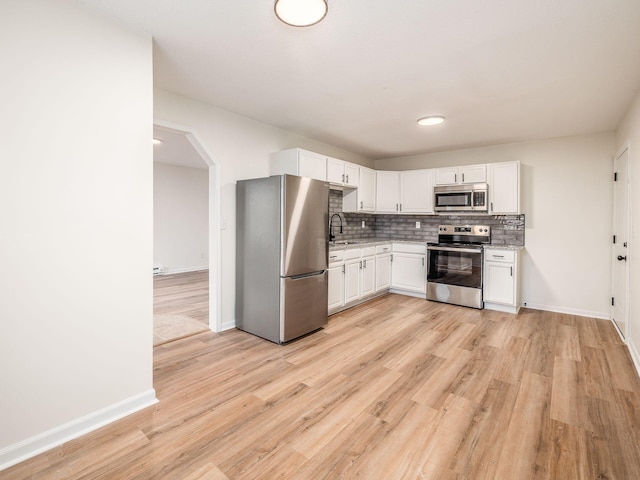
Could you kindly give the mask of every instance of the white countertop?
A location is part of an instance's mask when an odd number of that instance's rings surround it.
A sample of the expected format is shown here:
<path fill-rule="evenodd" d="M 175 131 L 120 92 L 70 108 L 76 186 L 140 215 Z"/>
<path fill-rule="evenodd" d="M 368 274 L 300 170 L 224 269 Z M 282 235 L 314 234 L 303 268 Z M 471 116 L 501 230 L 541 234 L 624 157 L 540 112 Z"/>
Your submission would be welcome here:
<path fill-rule="evenodd" d="M 520 250 L 524 249 L 524 246 L 503 245 L 483 245 L 484 249 L 489 249 L 510 250 Z"/>

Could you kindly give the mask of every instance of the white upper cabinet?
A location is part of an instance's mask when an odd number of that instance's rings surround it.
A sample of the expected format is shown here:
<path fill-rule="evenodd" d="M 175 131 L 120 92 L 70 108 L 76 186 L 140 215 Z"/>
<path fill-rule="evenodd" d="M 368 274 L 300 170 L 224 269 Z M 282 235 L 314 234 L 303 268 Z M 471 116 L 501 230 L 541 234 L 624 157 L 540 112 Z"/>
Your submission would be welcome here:
<path fill-rule="evenodd" d="M 486 164 L 475 165 L 456 167 L 451 167 L 439 168 L 435 170 L 435 185 L 461 184 L 486 183 L 487 181 L 487 175 Z"/>
<path fill-rule="evenodd" d="M 351 190 L 344 190 L 343 195 L 343 212 L 361 212 L 374 213 L 376 205 L 376 171 L 365 167 L 359 167 L 359 188 Z"/>
<path fill-rule="evenodd" d="M 381 213 L 433 213 L 433 170 L 411 170 L 413 171 L 391 172 L 393 171 L 377 172 L 376 201 L 376 212 Z"/>
<path fill-rule="evenodd" d="M 394 171 L 378 171 L 376 175 L 376 211 L 380 213 L 400 213 L 400 172 Z"/>
<path fill-rule="evenodd" d="M 414 170 L 400 172 L 400 208 L 402 213 L 433 213 L 433 204 L 434 198 L 433 194 L 434 176 L 433 170 Z"/>
<path fill-rule="evenodd" d="M 489 175 L 489 214 L 520 214 L 520 163 L 516 161 L 512 162 L 497 163 L 488 165 Z"/>
<path fill-rule="evenodd" d="M 464 166 L 460 167 L 460 171 L 461 179 L 460 183 L 466 184 L 479 183 L 487 183 L 487 176 L 486 165 L 482 164 L 483 165 L 478 165 Z"/>
<path fill-rule="evenodd" d="M 334 185 L 356 188 L 359 186 L 359 166 L 345 161 L 329 157 L 327 157 L 326 165 L 327 171 L 327 181 Z"/>
<path fill-rule="evenodd" d="M 327 157 L 313 152 L 297 148 L 284 150 L 271 155 L 270 160 L 270 174 L 275 175 L 290 174 L 325 181 L 327 181 Z"/>
<path fill-rule="evenodd" d="M 439 168 L 435 170 L 435 184 L 438 185 L 454 184 L 458 183 L 458 175 L 459 167 L 448 167 L 446 168 Z"/>
<path fill-rule="evenodd" d="M 485 183 L 489 184 L 489 214 L 501 215 L 520 214 L 520 161 L 405 171 L 378 171 L 298 148 L 293 148 L 272 154 L 270 160 L 270 175 L 291 174 L 326 181 L 343 190 L 343 212 L 416 214 L 434 214 L 433 185 L 452 185 Z"/>
<path fill-rule="evenodd" d="M 361 211 L 375 212 L 376 186 L 376 171 L 365 167 L 360 167 L 360 173 L 358 193 L 359 198 L 359 202 L 358 204 Z"/>

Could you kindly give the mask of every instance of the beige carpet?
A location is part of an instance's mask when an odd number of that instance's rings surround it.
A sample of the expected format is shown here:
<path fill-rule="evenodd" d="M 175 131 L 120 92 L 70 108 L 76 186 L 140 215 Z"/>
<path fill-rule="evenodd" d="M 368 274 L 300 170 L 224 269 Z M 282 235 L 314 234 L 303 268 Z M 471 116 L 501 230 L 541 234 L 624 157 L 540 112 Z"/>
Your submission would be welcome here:
<path fill-rule="evenodd" d="M 194 319 L 186 315 L 165 314 L 161 315 L 154 315 L 154 346 L 160 345 L 165 343 L 209 330 L 208 326 L 202 322 Z"/>

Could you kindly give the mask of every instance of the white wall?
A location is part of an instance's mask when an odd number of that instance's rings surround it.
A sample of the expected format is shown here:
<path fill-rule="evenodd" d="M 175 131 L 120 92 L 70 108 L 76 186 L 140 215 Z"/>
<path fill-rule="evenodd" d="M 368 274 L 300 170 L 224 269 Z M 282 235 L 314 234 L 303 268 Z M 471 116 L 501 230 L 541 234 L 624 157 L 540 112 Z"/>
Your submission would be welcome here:
<path fill-rule="evenodd" d="M 220 187 L 220 248 L 222 253 L 219 267 L 221 271 L 221 321 L 224 329 L 235 325 L 235 184 L 236 180 L 268 176 L 269 154 L 288 148 L 300 147 L 327 155 L 368 166 L 372 164 L 369 159 L 248 118 L 219 108 L 165 91 L 157 89 L 154 92 L 154 117 L 162 121 L 192 128 L 215 163 Z"/>
<path fill-rule="evenodd" d="M 525 252 L 523 256 L 522 299 L 529 307 L 596 317 L 609 318 L 610 291 L 610 260 L 612 189 L 612 158 L 615 148 L 614 133 L 601 134 L 495 146 L 376 161 L 376 169 L 400 170 L 520 160 L 521 164 L 521 209 L 525 216 Z"/>
<path fill-rule="evenodd" d="M 0 88 L 0 246 L 0 468 L 155 401 L 152 383 L 152 66 L 151 39 L 133 35 L 68 1 L 28 0 L 3 0 L 0 4 L 0 57 L 2 61 Z"/>
<path fill-rule="evenodd" d="M 166 273 L 175 273 L 207 269 L 209 264 L 208 229 L 208 198 L 209 170 L 171 165 L 154 162 L 154 266 L 163 266 Z"/>
<path fill-rule="evenodd" d="M 638 369 L 640 371 L 640 296 L 634 294 L 640 290 L 640 261 L 635 253 L 640 248 L 637 244 L 640 225 L 640 90 L 616 132 L 616 146 L 619 150 L 625 145 L 629 144 L 629 179 L 630 183 L 629 188 L 631 208 L 631 236 L 629 260 L 630 279 L 629 330 L 627 340 Z"/>

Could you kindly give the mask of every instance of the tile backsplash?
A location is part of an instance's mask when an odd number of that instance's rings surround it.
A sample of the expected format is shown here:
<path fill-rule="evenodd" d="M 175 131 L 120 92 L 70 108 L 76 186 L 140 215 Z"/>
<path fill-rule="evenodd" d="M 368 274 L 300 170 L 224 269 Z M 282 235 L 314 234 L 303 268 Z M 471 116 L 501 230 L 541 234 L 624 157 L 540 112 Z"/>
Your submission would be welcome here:
<path fill-rule="evenodd" d="M 438 237 L 437 226 L 443 224 L 479 224 L 491 226 L 491 243 L 497 245 L 505 245 L 524 246 L 525 218 L 524 214 L 518 215 L 399 215 L 381 214 L 347 213 L 342 212 L 342 191 L 330 190 L 330 215 L 338 214 L 342 222 L 343 234 L 339 233 L 340 220 L 333 216 L 333 233 L 337 240 L 346 240 L 376 238 L 389 238 L 415 241 L 436 242 Z M 416 228 L 416 222 L 420 222 L 420 228 Z"/>

